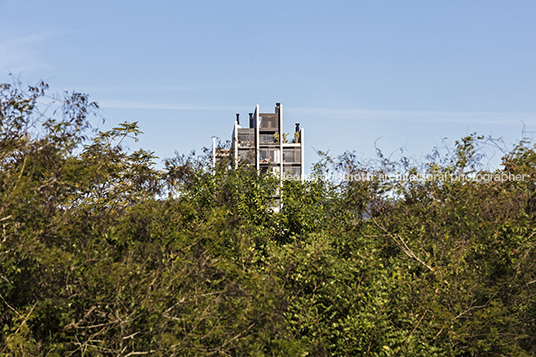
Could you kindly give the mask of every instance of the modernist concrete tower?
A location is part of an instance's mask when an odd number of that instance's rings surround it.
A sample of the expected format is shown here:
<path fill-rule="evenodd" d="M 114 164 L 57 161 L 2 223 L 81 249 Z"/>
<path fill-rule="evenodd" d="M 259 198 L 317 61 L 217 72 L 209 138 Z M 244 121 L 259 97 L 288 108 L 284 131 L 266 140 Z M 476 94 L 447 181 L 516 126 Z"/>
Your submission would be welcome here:
<path fill-rule="evenodd" d="M 294 178 L 304 179 L 304 129 L 299 127 L 299 123 L 295 123 L 295 131 L 291 134 L 285 134 L 283 130 L 283 109 L 281 103 L 276 103 L 275 113 L 260 113 L 259 105 L 256 106 L 254 113 L 249 113 L 249 127 L 242 127 L 238 113 L 234 124 L 230 151 L 218 150 L 215 145 L 215 139 L 213 139 L 213 164 L 222 161 L 227 161 L 232 168 L 240 164 L 254 165 L 259 172 L 271 171 L 282 179 L 290 175 Z"/>

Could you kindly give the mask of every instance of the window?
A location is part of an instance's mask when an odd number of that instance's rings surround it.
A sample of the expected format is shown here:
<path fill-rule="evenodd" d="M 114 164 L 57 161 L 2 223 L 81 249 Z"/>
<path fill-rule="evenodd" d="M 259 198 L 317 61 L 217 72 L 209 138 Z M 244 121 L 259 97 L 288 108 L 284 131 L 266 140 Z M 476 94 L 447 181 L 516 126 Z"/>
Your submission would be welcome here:
<path fill-rule="evenodd" d="M 292 150 L 286 150 L 285 148 L 283 155 L 283 162 L 288 163 L 293 163 L 294 161 L 294 151 Z"/>
<path fill-rule="evenodd" d="M 274 150 L 274 162 L 276 163 L 280 163 L 281 161 L 281 157 L 280 157 L 281 155 L 280 150 Z"/>
<path fill-rule="evenodd" d="M 253 164 L 254 164 L 254 151 L 252 150 L 239 150 L 238 153 L 238 160 L 240 163 Z"/>
<path fill-rule="evenodd" d="M 264 150 L 260 150 L 260 155 L 259 157 L 260 163 L 267 163 L 273 161 L 272 159 L 273 159 L 270 153 L 271 150 L 267 150 L 262 149 Z"/>
<path fill-rule="evenodd" d="M 300 148 L 284 148 L 283 155 L 283 162 L 286 163 L 300 163 L 301 159 L 301 152 Z"/>
<path fill-rule="evenodd" d="M 279 163 L 280 161 L 280 150 L 268 149 L 261 149 L 259 153 L 259 159 L 260 163 Z"/>
<path fill-rule="evenodd" d="M 287 179 L 296 178 L 300 178 L 301 176 L 301 167 L 299 166 L 286 166 L 286 164 L 283 168 L 284 177 Z"/>
<path fill-rule="evenodd" d="M 241 143 L 253 143 L 253 135 L 252 135 L 248 133 L 239 133 L 238 136 L 238 142 Z"/>
<path fill-rule="evenodd" d="M 275 129 L 278 127 L 277 118 L 275 114 L 265 114 L 262 116 L 260 116 L 261 123 L 260 127 L 266 129 Z"/>
<path fill-rule="evenodd" d="M 259 138 L 260 143 L 274 143 L 276 142 L 273 134 L 261 134 L 260 133 Z"/>

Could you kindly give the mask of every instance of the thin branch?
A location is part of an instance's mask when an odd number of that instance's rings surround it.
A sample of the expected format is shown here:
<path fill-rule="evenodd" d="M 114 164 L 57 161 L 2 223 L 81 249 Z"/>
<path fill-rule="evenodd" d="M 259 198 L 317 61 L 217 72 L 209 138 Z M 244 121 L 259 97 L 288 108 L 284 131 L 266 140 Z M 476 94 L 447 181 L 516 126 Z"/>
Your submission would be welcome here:
<path fill-rule="evenodd" d="M 155 350 L 149 350 L 151 351 L 141 352 L 131 352 L 124 356 L 125 357 L 126 357 L 134 355 L 145 355 L 156 352 Z"/>
<path fill-rule="evenodd" d="M 36 302 L 32 307 L 22 322 L 17 329 L 13 335 L 10 335 L 11 339 L 13 339 L 14 335 L 15 335 L 19 332 L 21 327 L 25 324 L 30 317 L 31 314 L 36 306 L 38 302 Z M 8 346 L 9 345 L 7 342 L 6 344 L 2 350 L 1 353 L 3 353 Z"/>
<path fill-rule="evenodd" d="M 0 297 L 7 306 L 19 316 L 21 315 L 10 305 L 7 302 L 4 298 L 2 294 L 0 294 Z M 6 278 L 5 278 L 6 280 L 8 279 Z"/>
<path fill-rule="evenodd" d="M 376 222 L 375 218 L 371 216 L 371 220 L 375 223 L 375 225 L 387 234 L 404 253 L 411 258 L 414 259 L 423 265 L 429 270 L 434 273 L 434 269 L 427 264 L 422 260 L 414 254 L 405 242 L 398 234 L 394 235 L 392 234 L 385 228 Z"/>
<path fill-rule="evenodd" d="M 216 349 L 215 349 L 213 353 L 220 352 L 222 351 L 220 350 L 228 344 L 237 339 L 252 328 L 255 324 L 256 323 L 253 323 L 247 328 L 232 338 Z"/>
<path fill-rule="evenodd" d="M 413 336 L 412 335 L 418 327 L 429 310 L 429 308 L 427 308 L 424 313 L 419 320 L 417 324 L 411 332 L 408 337 L 407 343 L 409 341 L 409 337 Z"/>

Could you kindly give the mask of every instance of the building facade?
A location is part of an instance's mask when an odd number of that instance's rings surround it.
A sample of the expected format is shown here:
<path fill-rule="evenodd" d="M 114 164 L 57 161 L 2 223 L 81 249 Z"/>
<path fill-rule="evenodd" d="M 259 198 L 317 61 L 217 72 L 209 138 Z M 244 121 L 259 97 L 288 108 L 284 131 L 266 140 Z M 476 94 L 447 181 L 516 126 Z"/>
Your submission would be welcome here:
<path fill-rule="evenodd" d="M 293 179 L 304 179 L 304 129 L 300 127 L 299 123 L 296 123 L 294 132 L 288 134 L 283 132 L 283 106 L 276 102 L 275 113 L 260 113 L 258 104 L 253 113 L 249 113 L 248 126 L 243 126 L 240 122 L 239 114 L 237 114 L 232 133 L 230 150 L 221 150 L 216 147 L 216 142 L 213 137 L 213 164 L 223 161 L 228 162 L 231 167 L 236 167 L 240 164 L 255 166 L 258 172 L 271 172 L 283 179 L 288 178 L 291 174 Z"/>

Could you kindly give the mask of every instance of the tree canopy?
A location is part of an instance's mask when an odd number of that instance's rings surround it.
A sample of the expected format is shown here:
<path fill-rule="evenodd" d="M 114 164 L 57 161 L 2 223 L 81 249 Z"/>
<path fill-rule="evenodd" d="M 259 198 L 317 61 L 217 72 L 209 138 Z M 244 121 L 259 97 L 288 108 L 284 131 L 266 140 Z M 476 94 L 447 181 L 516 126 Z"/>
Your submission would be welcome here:
<path fill-rule="evenodd" d="M 45 82 L 25 89 L 17 84 L 0 84 L 0 355 L 8 356 L 295 356 L 533 356 L 536 352 L 536 185 L 536 148 L 525 140 L 504 155 L 502 168 L 491 172 L 481 168 L 478 146 L 482 139 L 474 134 L 458 140 L 450 156 L 432 156 L 417 164 L 405 159 L 395 162 L 382 157 L 372 165 L 358 160 L 351 152 L 335 158 L 326 155 L 314 166 L 315 180 L 280 182 L 249 167 L 227 170 L 223 167 L 212 168 L 204 155 L 181 155 L 165 160 L 165 168 L 156 170 L 154 153 L 143 150 L 131 152 L 123 145 L 142 134 L 136 123 L 124 123 L 106 132 L 92 132 L 91 121 L 100 108 L 83 93 L 65 93 L 62 98 L 51 98 Z M 282 194 L 282 208 L 276 212 L 272 198 L 277 189 Z M 332 173 L 346 175 L 346 180 L 328 180 Z"/>

